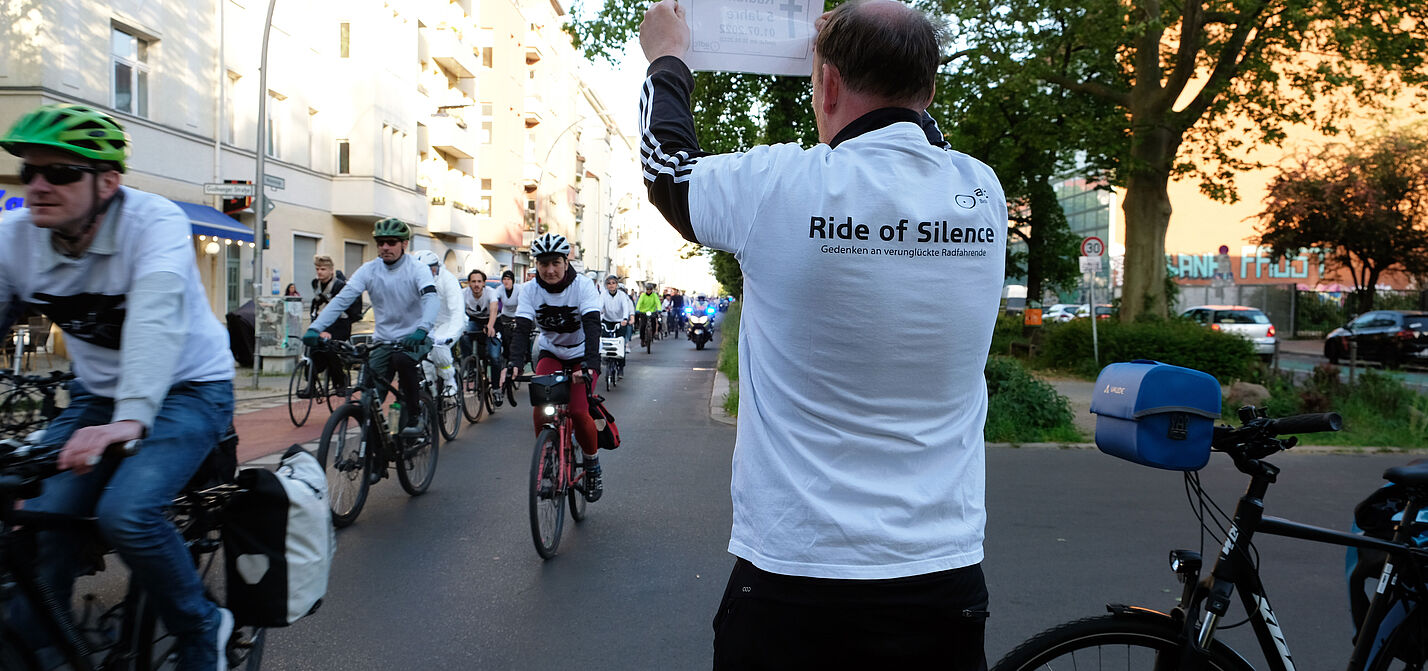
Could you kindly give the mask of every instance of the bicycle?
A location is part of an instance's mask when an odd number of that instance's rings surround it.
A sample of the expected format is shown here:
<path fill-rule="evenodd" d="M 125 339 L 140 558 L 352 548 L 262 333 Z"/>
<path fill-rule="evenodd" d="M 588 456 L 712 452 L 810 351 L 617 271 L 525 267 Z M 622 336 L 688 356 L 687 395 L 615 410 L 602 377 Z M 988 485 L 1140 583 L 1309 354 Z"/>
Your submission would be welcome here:
<path fill-rule="evenodd" d="M 1390 541 L 1338 531 L 1264 515 L 1264 497 L 1280 470 L 1262 459 L 1296 445 L 1298 438 L 1279 435 L 1339 430 L 1342 421 L 1336 412 L 1269 419 L 1262 410 L 1247 405 L 1238 412 L 1242 427 L 1215 426 L 1210 449 L 1230 455 L 1239 471 L 1252 479 L 1230 519 L 1202 490 L 1197 471 L 1186 472 L 1187 495 L 1197 498 L 1202 531 L 1211 533 L 1205 515 L 1224 531 L 1225 540 L 1208 577 L 1201 581 L 1202 554 L 1181 548 L 1169 552 L 1170 567 L 1183 585 L 1178 605 L 1168 612 L 1120 604 L 1107 604 L 1108 615 L 1077 620 L 1048 629 L 1018 646 L 992 668 L 997 671 L 1063 668 L 1100 668 L 1108 656 L 1122 661 L 1144 653 L 1144 668 L 1192 670 L 1243 671 L 1253 668 L 1241 655 L 1215 636 L 1237 588 L 1262 653 L 1274 671 L 1291 671 L 1296 668 L 1284 636 L 1265 593 L 1253 539 L 1257 533 L 1384 552 L 1388 557 L 1376 593 L 1362 622 L 1348 666 L 1349 671 L 1383 671 L 1390 668 L 1423 669 L 1428 653 L 1428 584 L 1428 550 L 1413 541 L 1428 525 L 1414 522 L 1428 503 L 1428 464 L 1388 469 L 1383 477 L 1407 490 L 1406 509 Z"/>
<path fill-rule="evenodd" d="M 584 456 L 573 440 L 573 421 L 569 413 L 568 402 L 572 387 L 569 368 L 562 372 L 548 375 L 517 375 L 507 380 L 508 386 L 514 381 L 529 382 L 532 407 L 542 407 L 545 420 L 537 436 L 533 453 L 528 491 L 530 527 L 535 548 L 540 558 L 548 560 L 556 555 L 563 529 L 566 498 L 572 520 L 578 523 L 586 518 L 588 503 L 585 498 Z M 591 393 L 589 380 L 585 384 L 587 396 Z"/>
<path fill-rule="evenodd" d="M 78 619 L 73 616 L 69 605 L 44 596 L 51 593 L 34 572 L 37 533 L 47 529 L 79 529 L 94 537 L 87 556 L 91 574 L 104 569 L 104 550 L 93 518 L 16 509 L 17 501 L 39 495 L 44 479 L 55 474 L 60 446 L 43 449 L 8 439 L 0 443 L 0 579 L 0 602 L 27 597 L 37 620 L 49 633 L 58 653 L 74 671 L 147 671 L 172 668 L 177 660 L 177 640 L 165 631 L 156 609 L 144 591 L 131 581 L 121 602 L 105 609 L 93 593 L 83 596 L 84 607 Z M 205 583 L 206 598 L 221 606 L 225 602 L 214 593 L 213 579 L 222 575 L 222 570 L 212 571 L 222 547 L 223 511 L 235 495 L 245 493 L 218 464 L 235 462 L 236 437 L 230 434 L 172 503 L 168 518 L 177 526 Z M 228 668 L 256 671 L 261 665 L 266 629 L 237 625 L 224 650 Z M 0 668 L 17 671 L 43 668 L 18 633 L 0 616 Z M 120 449 L 126 456 L 140 449 L 136 440 Z M 227 459 L 217 456 L 226 449 Z"/>
<path fill-rule="evenodd" d="M 464 356 L 458 369 L 461 376 L 460 393 L 460 404 L 462 413 L 472 424 L 479 423 L 487 415 L 495 412 L 494 396 L 494 388 L 486 365 L 479 353 L 473 352 Z M 499 342 L 500 338 L 499 332 L 494 338 Z M 469 341 L 475 343 L 474 339 Z"/>
<path fill-rule="evenodd" d="M 619 334 L 619 322 L 602 321 L 602 335 L 600 342 L 602 367 L 608 391 L 612 390 L 617 386 L 623 375 L 626 357 L 625 339 Z"/>
<path fill-rule="evenodd" d="M 659 313 L 643 313 L 644 317 L 640 321 L 640 334 L 641 346 L 646 350 L 647 354 L 652 352 L 652 344 L 656 337 L 657 321 L 661 321 L 659 317 Z"/>
<path fill-rule="evenodd" d="M 421 363 L 426 382 L 434 386 L 432 393 L 437 405 L 438 427 L 443 438 L 448 441 L 454 440 L 459 433 L 461 417 L 464 412 L 462 394 L 463 387 L 462 372 L 459 366 L 454 366 L 453 377 L 453 393 L 446 394 L 446 382 L 437 372 L 434 365 L 428 361 Z M 453 343 L 447 342 L 448 347 Z"/>
<path fill-rule="evenodd" d="M 341 389 L 333 382 L 331 369 L 327 369 L 318 374 L 312 358 L 312 353 L 332 351 L 330 347 L 321 344 L 315 348 L 304 346 L 292 373 L 287 396 L 289 416 L 295 427 L 303 426 L 311 414 L 312 408 L 320 399 L 325 403 L 330 411 L 334 408 L 333 396 L 346 397 L 346 389 Z M 295 336 L 289 336 L 289 339 L 301 340 Z"/>
<path fill-rule="evenodd" d="M 56 371 L 43 375 L 22 375 L 0 371 L 0 381 L 7 383 L 10 387 L 0 392 L 0 438 L 23 438 L 35 431 L 42 429 L 64 410 L 57 404 L 57 390 L 68 387 L 68 383 L 76 377 L 72 373 Z"/>
<path fill-rule="evenodd" d="M 341 528 L 354 522 L 364 506 L 369 487 L 387 476 L 389 464 L 395 463 L 400 486 L 412 497 L 427 492 L 437 465 L 440 440 L 437 412 L 430 385 L 424 381 L 419 411 L 425 413 L 426 425 L 423 435 L 405 439 L 398 434 L 412 409 L 402 408 L 399 416 L 388 417 L 381 404 L 385 393 L 401 396 L 390 383 L 382 383 L 370 369 L 369 358 L 376 345 L 333 341 L 333 345 L 347 358 L 360 363 L 356 394 L 335 410 L 325 425 L 319 441 L 318 459 L 326 471 L 334 526 Z"/>

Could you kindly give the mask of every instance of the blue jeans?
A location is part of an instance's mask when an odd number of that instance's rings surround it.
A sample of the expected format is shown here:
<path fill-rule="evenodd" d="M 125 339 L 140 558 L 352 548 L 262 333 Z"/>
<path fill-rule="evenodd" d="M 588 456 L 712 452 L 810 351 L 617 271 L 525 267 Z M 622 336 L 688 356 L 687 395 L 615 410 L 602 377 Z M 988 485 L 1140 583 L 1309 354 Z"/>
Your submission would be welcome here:
<path fill-rule="evenodd" d="M 211 637 L 218 625 L 217 607 L 205 598 L 202 580 L 177 529 L 165 517 L 165 510 L 221 439 L 233 416 L 233 389 L 230 381 L 179 384 L 171 387 L 138 454 L 125 459 L 106 458 L 86 475 L 67 470 L 45 481 L 42 496 L 25 502 L 25 509 L 96 517 L 98 529 L 131 571 L 131 578 L 150 595 L 166 628 L 180 639 L 180 669 L 215 668 L 217 660 Z M 45 531 L 37 534 L 38 574 L 64 603 L 70 603 L 85 534 L 72 531 Z M 45 444 L 62 445 L 79 428 L 110 423 L 115 400 L 90 394 L 78 380 L 71 385 L 71 405 L 45 430 Z M 32 622 L 23 608 L 24 599 L 16 599 L 15 622 Z M 41 634 L 26 638 L 44 647 L 49 639 Z M 24 630 L 41 629 L 21 624 Z"/>

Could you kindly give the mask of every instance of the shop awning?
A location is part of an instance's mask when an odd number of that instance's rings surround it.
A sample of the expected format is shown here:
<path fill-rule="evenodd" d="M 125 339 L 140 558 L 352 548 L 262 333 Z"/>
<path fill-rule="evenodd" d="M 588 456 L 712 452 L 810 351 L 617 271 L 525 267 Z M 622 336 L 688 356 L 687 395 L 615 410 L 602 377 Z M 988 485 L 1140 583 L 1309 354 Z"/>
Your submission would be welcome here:
<path fill-rule="evenodd" d="M 193 235 L 205 235 L 245 242 L 255 242 L 253 230 L 233 218 L 209 206 L 176 200 L 172 201 L 181 208 L 190 219 Z"/>

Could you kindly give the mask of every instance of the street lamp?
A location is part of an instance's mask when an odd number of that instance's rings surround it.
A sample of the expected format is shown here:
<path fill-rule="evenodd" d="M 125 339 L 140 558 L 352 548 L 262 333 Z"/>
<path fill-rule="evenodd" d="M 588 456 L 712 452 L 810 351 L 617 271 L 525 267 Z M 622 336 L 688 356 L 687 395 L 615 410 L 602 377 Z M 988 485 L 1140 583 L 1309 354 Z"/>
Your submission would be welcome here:
<path fill-rule="evenodd" d="M 255 215 L 254 276 L 254 305 L 256 311 L 257 299 L 262 295 L 263 273 L 262 257 L 263 247 L 262 243 L 265 239 L 265 213 L 266 201 L 264 182 L 266 150 L 266 125 L 268 58 L 269 39 L 276 0 L 269 0 L 264 24 L 260 55 L 259 84 L 259 102 L 257 124 L 256 166 L 254 203 Z M 260 383 L 261 355 L 254 351 L 253 388 L 258 388 Z M 259 342 L 257 330 L 258 321 L 255 311 L 254 327 L 255 345 Z M 255 350 L 261 349 L 255 346 Z"/>

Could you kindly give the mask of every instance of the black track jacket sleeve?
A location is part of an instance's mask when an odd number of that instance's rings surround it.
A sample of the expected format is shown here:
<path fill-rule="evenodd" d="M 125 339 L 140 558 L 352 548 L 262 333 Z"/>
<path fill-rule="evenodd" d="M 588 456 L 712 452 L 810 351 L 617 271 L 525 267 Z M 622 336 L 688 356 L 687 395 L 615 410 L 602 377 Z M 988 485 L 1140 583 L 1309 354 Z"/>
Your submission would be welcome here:
<path fill-rule="evenodd" d="M 531 334 L 534 328 L 534 321 L 523 317 L 515 317 L 515 327 L 511 330 L 512 340 L 507 346 L 507 355 L 508 365 L 519 369 L 523 369 L 529 357 L 531 348 Z"/>
<path fill-rule="evenodd" d="M 655 60 L 648 68 L 640 98 L 641 164 L 649 199 L 660 211 L 671 225 L 687 240 L 698 243 L 690 218 L 688 181 L 695 160 L 709 154 L 699 149 L 690 101 L 694 85 L 693 75 L 683 61 L 673 56 L 665 56 Z"/>

